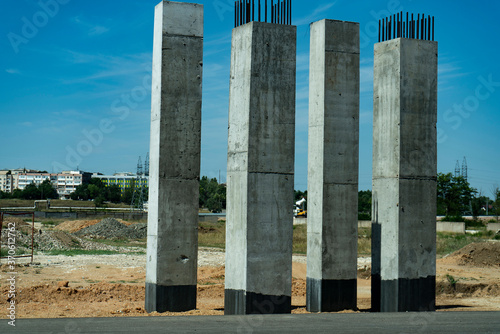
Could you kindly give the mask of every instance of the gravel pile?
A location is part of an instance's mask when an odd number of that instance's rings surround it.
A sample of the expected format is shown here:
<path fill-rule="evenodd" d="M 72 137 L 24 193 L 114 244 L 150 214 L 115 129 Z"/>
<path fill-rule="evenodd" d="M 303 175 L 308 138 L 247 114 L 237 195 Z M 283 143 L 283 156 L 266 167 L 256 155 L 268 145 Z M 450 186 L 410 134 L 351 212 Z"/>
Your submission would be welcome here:
<path fill-rule="evenodd" d="M 116 247 L 106 245 L 89 241 L 83 240 L 80 238 L 62 231 L 43 231 L 35 230 L 33 241 L 35 251 L 68 250 L 76 248 L 90 250 L 116 250 Z M 31 229 L 28 234 L 24 231 L 16 230 L 15 234 L 16 248 L 18 254 L 31 254 Z M 8 231 L 4 230 L 2 232 L 2 240 L 7 240 L 8 235 Z"/>
<path fill-rule="evenodd" d="M 74 235 L 81 237 L 85 237 L 93 239 L 122 239 L 126 238 L 131 239 L 139 239 L 146 238 L 147 234 L 147 224 L 143 223 L 127 226 L 121 223 L 113 218 L 105 218 L 98 223 L 94 225 L 86 227 L 74 233 Z"/>

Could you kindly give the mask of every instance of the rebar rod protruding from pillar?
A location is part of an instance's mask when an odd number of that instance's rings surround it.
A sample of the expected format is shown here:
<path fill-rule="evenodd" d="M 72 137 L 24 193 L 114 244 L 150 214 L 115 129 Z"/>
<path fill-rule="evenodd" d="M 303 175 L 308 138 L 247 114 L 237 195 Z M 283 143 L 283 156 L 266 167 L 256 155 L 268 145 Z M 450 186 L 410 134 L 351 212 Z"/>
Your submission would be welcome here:
<path fill-rule="evenodd" d="M 403 12 L 399 12 L 399 13 L 391 15 L 383 19 L 379 20 L 379 28 L 378 41 L 382 42 L 397 38 L 405 38 L 426 40 L 430 41 L 434 41 L 434 17 L 429 15 L 421 14 L 417 14 L 416 20 L 413 14 L 409 15 L 407 12 L 405 21 Z"/>
<path fill-rule="evenodd" d="M 261 0 L 257 0 L 257 5 L 255 0 L 236 0 L 234 4 L 235 12 L 234 23 L 235 27 L 254 21 L 275 23 L 274 24 L 292 25 L 292 0 L 278 0 L 275 4 L 273 0 L 271 0 L 270 6 L 267 0 L 264 1 L 264 8 L 262 8 Z M 268 14 L 269 6 L 271 9 L 269 16 Z"/>
<path fill-rule="evenodd" d="M 260 23 L 261 19 L 261 4 L 259 0 L 258 5 L 258 20 Z"/>

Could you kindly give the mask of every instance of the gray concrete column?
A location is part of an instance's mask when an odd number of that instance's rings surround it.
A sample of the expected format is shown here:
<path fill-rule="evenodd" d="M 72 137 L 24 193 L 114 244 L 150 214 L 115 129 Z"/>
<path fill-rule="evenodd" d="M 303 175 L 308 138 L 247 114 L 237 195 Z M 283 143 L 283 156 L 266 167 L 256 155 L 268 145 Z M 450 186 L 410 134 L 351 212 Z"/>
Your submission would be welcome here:
<path fill-rule="evenodd" d="M 296 27 L 259 22 L 251 22 L 233 29 L 232 40 L 230 82 L 227 196 L 225 299 L 225 314 L 278 313 L 291 313 L 291 283 L 293 215 L 294 165 L 296 64 Z"/>
<path fill-rule="evenodd" d="M 196 308 L 197 263 L 198 237 L 197 232 L 198 218 L 200 161 L 203 38 L 203 5 L 164 1 L 155 6 L 151 123 L 149 195 L 145 307 L 148 312 L 184 311 Z"/>
<path fill-rule="evenodd" d="M 321 20 L 311 24 L 310 54 L 308 171 L 308 215 L 307 238 L 307 310 L 311 312 L 328 312 L 346 309 L 356 309 L 357 287 L 358 162 L 359 140 L 359 23 L 328 20 Z"/>
<path fill-rule="evenodd" d="M 399 38 L 375 44 L 374 52 L 374 123 L 373 146 L 372 253 L 372 310 L 388 312 L 421 311 L 435 310 L 436 240 L 436 197 L 437 151 L 436 131 L 437 113 L 437 42 L 412 39 Z"/>

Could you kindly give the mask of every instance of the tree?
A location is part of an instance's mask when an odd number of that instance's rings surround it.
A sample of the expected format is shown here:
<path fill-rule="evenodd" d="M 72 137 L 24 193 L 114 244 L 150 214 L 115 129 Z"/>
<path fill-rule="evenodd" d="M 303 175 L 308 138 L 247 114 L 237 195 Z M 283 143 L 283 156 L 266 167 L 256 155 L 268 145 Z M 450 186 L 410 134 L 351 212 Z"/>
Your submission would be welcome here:
<path fill-rule="evenodd" d="M 438 173 L 437 182 L 437 211 L 438 215 L 444 215 L 449 217 L 462 216 L 465 212 L 469 211 L 472 199 L 477 192 L 476 189 L 472 188 L 464 177 L 460 176 L 455 177 L 450 173 L 446 174 Z"/>
<path fill-rule="evenodd" d="M 216 178 L 213 178 L 209 180 L 207 176 L 203 176 L 200 180 L 199 185 L 199 207 L 205 207 L 212 212 L 220 212 L 226 208 L 226 186 L 219 184 Z"/>
<path fill-rule="evenodd" d="M 121 190 L 119 186 L 117 185 L 112 185 L 108 187 L 107 188 L 107 197 L 106 195 L 107 200 L 113 203 L 119 203 L 121 200 Z"/>
<path fill-rule="evenodd" d="M 22 198 L 23 190 L 22 190 L 18 188 L 14 189 L 11 195 L 11 198 Z"/>
<path fill-rule="evenodd" d="M 474 218 L 476 218 L 481 215 L 485 215 L 487 211 L 486 207 L 490 205 L 492 202 L 490 198 L 479 194 L 479 196 L 474 196 L 471 202 L 472 211 Z M 489 209 L 488 212 L 489 214 Z"/>
<path fill-rule="evenodd" d="M 368 214 L 371 218 L 372 197 L 372 192 L 369 190 L 362 190 L 358 192 L 358 213 Z"/>
<path fill-rule="evenodd" d="M 102 191 L 97 185 L 93 184 L 89 184 L 87 188 L 88 189 L 89 199 L 96 199 L 97 197 L 101 196 Z"/>
<path fill-rule="evenodd" d="M 125 188 L 121 195 L 121 199 L 122 203 L 129 205 L 132 203 L 133 194 L 134 190 L 133 188 Z"/>
<path fill-rule="evenodd" d="M 85 183 L 78 186 L 73 193 L 70 194 L 70 198 L 74 200 L 84 200 L 95 199 L 100 196 L 105 200 L 107 199 L 108 191 L 105 186 L 101 179 L 96 178 L 92 178 L 89 183 Z"/>
<path fill-rule="evenodd" d="M 0 191 L 0 199 L 7 199 L 11 198 L 11 194 L 6 192 Z"/>
<path fill-rule="evenodd" d="M 103 207 L 104 205 L 104 197 L 102 195 L 98 195 L 94 200 L 94 204 L 95 208 L 99 207 Z"/>
<path fill-rule="evenodd" d="M 493 192 L 494 192 L 495 200 L 493 204 L 493 213 L 495 216 L 497 221 L 499 220 L 500 212 L 500 188 L 496 187 L 495 188 Z"/>
<path fill-rule="evenodd" d="M 307 200 L 307 190 L 305 191 L 298 190 L 294 190 L 294 198 L 295 202 L 296 202 L 302 199 L 302 198 L 306 198 Z"/>
<path fill-rule="evenodd" d="M 222 204 L 221 197 L 219 194 L 215 194 L 215 195 L 210 197 L 206 203 L 207 209 L 214 213 L 218 213 L 222 212 Z"/>
<path fill-rule="evenodd" d="M 87 184 L 80 184 L 75 190 L 75 191 L 70 194 L 70 198 L 73 200 L 87 200 L 89 199 L 88 186 Z"/>
<path fill-rule="evenodd" d="M 33 183 L 29 183 L 23 190 L 21 196 L 22 199 L 35 200 L 40 199 L 41 194 L 40 189 Z"/>
<path fill-rule="evenodd" d="M 50 180 L 46 178 L 38 187 L 40 191 L 40 199 L 55 199 L 59 198 L 57 191 L 53 186 Z"/>

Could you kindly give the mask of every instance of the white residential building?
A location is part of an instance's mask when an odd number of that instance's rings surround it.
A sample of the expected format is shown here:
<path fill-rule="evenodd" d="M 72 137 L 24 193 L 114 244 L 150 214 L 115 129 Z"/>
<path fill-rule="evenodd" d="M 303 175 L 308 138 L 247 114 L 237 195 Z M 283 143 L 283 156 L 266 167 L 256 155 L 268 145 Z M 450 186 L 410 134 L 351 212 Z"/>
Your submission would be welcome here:
<path fill-rule="evenodd" d="M 8 193 L 11 193 L 13 189 L 13 178 L 12 174 L 10 170 L 1 170 L 0 173 L 0 191 Z"/>
<path fill-rule="evenodd" d="M 22 190 L 26 188 L 27 185 L 32 184 L 39 185 L 46 180 L 50 180 L 53 186 L 57 191 L 60 197 L 64 199 L 69 197 L 70 193 L 74 192 L 78 186 L 89 180 L 90 180 L 90 173 L 79 171 L 64 171 L 60 173 L 20 172 L 13 176 L 14 182 L 17 188 Z"/>

